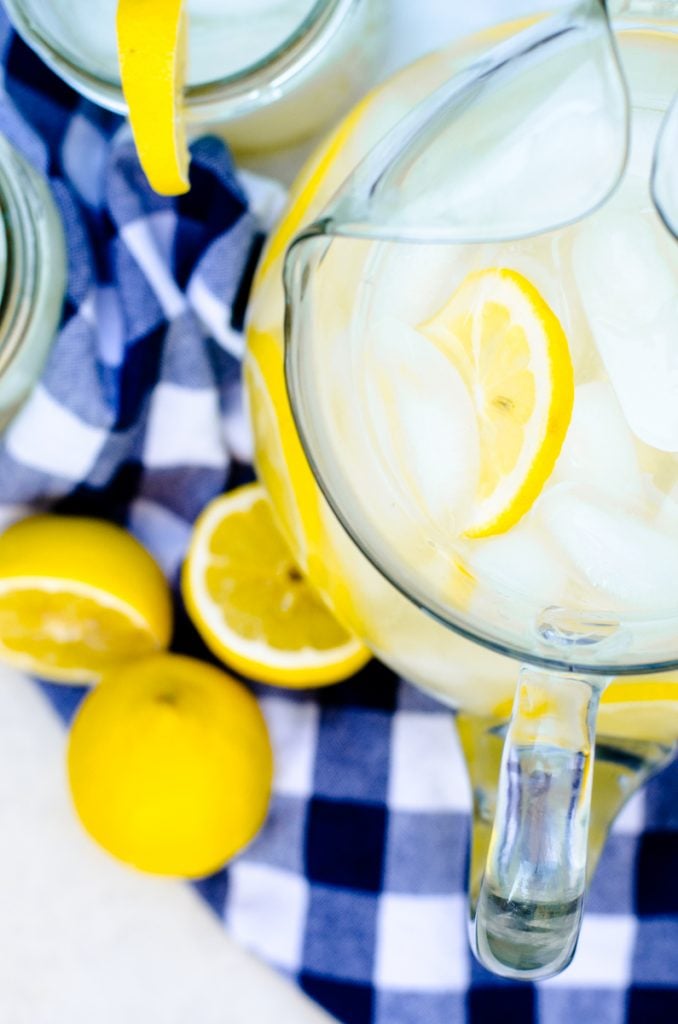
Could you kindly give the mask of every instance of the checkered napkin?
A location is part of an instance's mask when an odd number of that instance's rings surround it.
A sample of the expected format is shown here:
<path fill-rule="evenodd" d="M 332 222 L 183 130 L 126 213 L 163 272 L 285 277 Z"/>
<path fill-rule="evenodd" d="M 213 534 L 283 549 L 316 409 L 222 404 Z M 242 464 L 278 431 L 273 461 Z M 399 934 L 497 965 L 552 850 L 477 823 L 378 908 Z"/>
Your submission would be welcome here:
<path fill-rule="evenodd" d="M 579 951 L 568 972 L 544 985 L 510 984 L 491 977 L 473 961 L 466 942 L 465 883 L 470 797 L 451 714 L 374 662 L 348 683 L 312 695 L 256 687 L 277 751 L 272 813 L 257 840 L 228 868 L 196 887 L 236 939 L 281 970 L 346 1024 L 460 1024 L 470 1022 L 568 1024 L 583 1017 L 597 1024 L 673 1024 L 678 1018 L 678 767 L 671 768 L 630 803 L 612 832 L 591 890 Z M 174 579 L 193 517 L 210 497 L 250 477 L 250 441 L 241 406 L 239 364 L 247 289 L 265 230 L 280 206 L 276 188 L 235 172 L 221 142 L 204 138 L 193 147 L 193 190 L 186 197 L 167 201 L 149 193 L 120 120 L 79 99 L 12 35 L 0 10 L 0 49 L 4 71 L 0 128 L 49 179 L 67 230 L 70 277 L 62 326 L 40 385 L 0 443 L 0 502 L 7 518 L 26 508 L 49 505 L 65 512 L 96 513 L 125 523 L 148 545 Z M 67 722 L 83 694 L 79 689 L 44 685 L 44 691 Z M 174 649 L 209 658 L 179 607 Z"/>

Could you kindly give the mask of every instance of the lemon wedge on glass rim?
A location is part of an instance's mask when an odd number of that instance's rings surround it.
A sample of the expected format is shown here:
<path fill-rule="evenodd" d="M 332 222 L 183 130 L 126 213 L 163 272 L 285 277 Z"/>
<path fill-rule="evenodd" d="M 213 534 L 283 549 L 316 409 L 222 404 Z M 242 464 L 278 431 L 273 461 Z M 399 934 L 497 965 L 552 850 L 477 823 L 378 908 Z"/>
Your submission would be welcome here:
<path fill-rule="evenodd" d="M 186 138 L 183 101 L 183 92 L 187 60 L 187 19 L 184 0 L 118 0 L 116 23 L 121 84 L 128 108 L 129 118 L 140 162 L 153 189 L 162 195 L 177 195 L 189 191 L 189 155 Z"/>
<path fill-rule="evenodd" d="M 0 658 L 18 668 L 50 680 L 77 683 L 95 683 L 109 667 L 164 649 L 169 643 L 172 625 L 172 608 L 169 588 L 161 571 L 148 552 L 131 535 L 111 523 L 93 519 L 46 515 L 28 518 L 10 527 L 0 537 Z"/>
<path fill-rule="evenodd" d="M 292 687 L 318 686 L 338 682 L 353 674 L 370 659 L 370 652 L 340 625 L 298 569 L 275 523 L 267 495 L 260 484 L 248 484 L 216 499 L 205 509 L 197 521 L 182 576 L 182 592 L 190 616 L 208 647 L 234 669 L 262 682 Z"/>
<path fill-rule="evenodd" d="M 522 275 L 513 269 L 491 268 L 469 273 L 443 308 L 418 329 L 452 360 L 467 386 L 475 406 L 480 440 L 480 477 L 471 520 L 464 525 L 463 534 L 468 538 L 486 537 L 509 531 L 532 506 L 552 471 L 563 444 L 571 418 L 574 396 L 574 377 L 568 342 L 559 320 L 535 287 Z"/>

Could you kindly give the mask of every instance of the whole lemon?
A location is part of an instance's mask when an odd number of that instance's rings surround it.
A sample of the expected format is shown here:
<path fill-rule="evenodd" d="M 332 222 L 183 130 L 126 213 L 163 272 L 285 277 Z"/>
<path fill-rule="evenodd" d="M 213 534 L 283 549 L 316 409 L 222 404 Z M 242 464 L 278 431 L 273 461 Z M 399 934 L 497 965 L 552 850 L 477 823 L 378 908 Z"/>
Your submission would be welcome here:
<path fill-rule="evenodd" d="M 187 657 L 164 653 L 112 670 L 81 704 L 71 731 L 68 752 L 68 774 L 76 811 L 89 834 L 115 857 L 142 870 L 167 876 L 200 877 L 217 870 L 253 838 L 265 819 L 271 791 L 273 760 L 266 724 L 255 699 L 243 685 L 217 668 Z"/>

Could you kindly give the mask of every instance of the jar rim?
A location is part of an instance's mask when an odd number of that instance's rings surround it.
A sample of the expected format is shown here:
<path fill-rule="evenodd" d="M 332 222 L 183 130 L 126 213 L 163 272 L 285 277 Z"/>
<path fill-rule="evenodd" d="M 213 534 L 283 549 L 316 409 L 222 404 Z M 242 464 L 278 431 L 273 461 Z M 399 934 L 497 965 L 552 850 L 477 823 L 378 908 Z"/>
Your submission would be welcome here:
<path fill-rule="evenodd" d="M 345 19 L 362 0 L 316 0 L 305 17 L 281 43 L 258 60 L 235 72 L 215 80 L 185 87 L 187 117 L 190 122 L 198 123 L 239 118 L 275 99 L 324 51 Z M 121 114 L 126 114 L 127 108 L 119 84 L 90 74 L 55 48 L 51 41 L 41 34 L 26 13 L 22 0 L 5 0 L 5 7 L 16 30 L 53 71 L 84 96 L 101 106 Z"/>
<path fill-rule="evenodd" d="M 3 279 L 0 283 L 0 375 L 6 372 L 18 352 L 30 324 L 34 298 L 38 284 L 38 240 L 24 180 L 26 174 L 18 157 L 5 138 L 0 135 L 0 209 L 3 221 L 5 266 Z"/>

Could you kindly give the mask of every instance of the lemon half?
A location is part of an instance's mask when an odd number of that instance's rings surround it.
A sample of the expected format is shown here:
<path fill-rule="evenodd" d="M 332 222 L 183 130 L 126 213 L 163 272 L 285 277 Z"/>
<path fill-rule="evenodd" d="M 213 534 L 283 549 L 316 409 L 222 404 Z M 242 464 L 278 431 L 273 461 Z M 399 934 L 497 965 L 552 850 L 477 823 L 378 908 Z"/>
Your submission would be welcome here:
<path fill-rule="evenodd" d="M 357 671 L 370 657 L 368 650 L 336 621 L 323 602 L 303 577 L 275 523 L 264 487 L 251 483 L 213 501 L 198 519 L 183 572 L 182 590 L 189 613 L 208 646 L 229 665 L 259 681 L 290 686 L 316 686 L 340 681 Z"/>
<path fill-rule="evenodd" d="M 93 683 L 112 665 L 164 649 L 169 643 L 172 625 L 171 597 L 166 581 L 150 554 L 128 533 L 111 523 L 93 519 L 48 515 L 29 518 L 12 526 L 0 536 L 0 657 L 23 670 L 52 680 L 76 683 Z"/>

